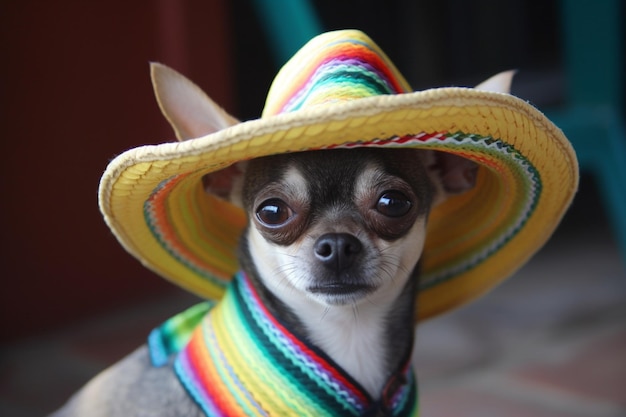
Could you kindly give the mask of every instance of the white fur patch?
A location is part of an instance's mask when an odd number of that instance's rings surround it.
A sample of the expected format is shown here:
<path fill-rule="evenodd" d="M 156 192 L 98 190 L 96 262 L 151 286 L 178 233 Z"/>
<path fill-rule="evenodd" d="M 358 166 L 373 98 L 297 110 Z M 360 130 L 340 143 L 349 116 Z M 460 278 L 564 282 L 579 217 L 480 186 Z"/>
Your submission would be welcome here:
<path fill-rule="evenodd" d="M 309 201 L 309 196 L 307 192 L 308 191 L 306 179 L 303 176 L 295 167 L 291 167 L 286 170 L 283 179 L 284 184 L 285 182 L 285 187 L 289 192 L 292 197 L 298 201 L 305 202 Z"/>

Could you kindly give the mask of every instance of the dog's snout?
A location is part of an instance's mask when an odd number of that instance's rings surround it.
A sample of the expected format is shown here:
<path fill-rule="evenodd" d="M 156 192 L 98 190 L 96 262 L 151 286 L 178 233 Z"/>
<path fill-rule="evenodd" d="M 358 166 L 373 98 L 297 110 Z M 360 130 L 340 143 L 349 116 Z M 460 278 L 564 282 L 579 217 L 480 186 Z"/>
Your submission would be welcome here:
<path fill-rule="evenodd" d="M 362 245 L 359 239 L 352 234 L 342 233 L 329 233 L 321 236 L 316 242 L 314 246 L 314 251 L 316 258 L 322 262 L 327 267 L 339 271 L 351 266 L 354 260 L 362 249 Z"/>

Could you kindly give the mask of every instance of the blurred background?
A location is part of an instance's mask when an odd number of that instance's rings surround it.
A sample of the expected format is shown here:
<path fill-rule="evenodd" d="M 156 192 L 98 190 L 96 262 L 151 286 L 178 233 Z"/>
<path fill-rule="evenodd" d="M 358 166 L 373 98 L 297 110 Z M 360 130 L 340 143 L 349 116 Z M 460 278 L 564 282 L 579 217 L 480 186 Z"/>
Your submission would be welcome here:
<path fill-rule="evenodd" d="M 97 206 L 97 183 L 109 160 L 128 148 L 173 140 L 173 134 L 160 113 L 151 91 L 148 62 L 160 61 L 187 75 L 227 110 L 243 120 L 259 118 L 271 80 L 284 61 L 312 35 L 331 29 L 358 28 L 369 34 L 390 57 L 416 90 L 441 86 L 472 86 L 500 70 L 518 69 L 512 92 L 546 112 L 574 143 L 581 163 L 582 184 L 574 203 L 554 237 L 538 255 L 513 278 L 479 302 L 420 326 L 416 356 L 424 416 L 626 416 L 626 139 L 624 135 L 624 5 L 619 0 L 515 0 L 435 1 L 413 0 L 262 0 L 46 1 L 27 0 L 0 2 L 0 95 L 3 159 L 0 165 L 3 285 L 0 295 L 0 416 L 39 416 L 53 410 L 97 372 L 143 343 L 150 329 L 197 300 L 147 270 L 122 249 L 103 222 Z"/>

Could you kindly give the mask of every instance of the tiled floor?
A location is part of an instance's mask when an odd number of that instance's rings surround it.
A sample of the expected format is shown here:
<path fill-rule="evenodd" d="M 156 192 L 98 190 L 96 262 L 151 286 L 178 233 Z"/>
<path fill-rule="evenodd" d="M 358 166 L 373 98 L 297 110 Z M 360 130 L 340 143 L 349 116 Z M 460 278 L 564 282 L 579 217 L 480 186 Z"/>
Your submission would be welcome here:
<path fill-rule="evenodd" d="M 429 417 L 474 416 L 520 416 L 549 417 L 568 416 L 611 417 L 626 416 L 626 273 L 615 248 L 604 234 L 588 234 L 584 238 L 564 237 L 551 244 L 511 280 L 479 302 L 448 316 L 427 323 L 418 330 L 416 361 L 421 383 L 422 415 Z"/>
<path fill-rule="evenodd" d="M 552 240 L 533 260 L 510 280 L 478 302 L 450 314 L 425 323 L 419 328 L 415 361 L 419 376 L 422 415 L 427 417 L 488 416 L 528 417 L 626 417 L 626 269 L 611 236 L 610 227 L 598 217 L 594 193 L 581 193 L 577 205 Z M 164 319 L 194 302 L 193 297 L 176 290 L 167 297 L 130 308 L 124 308 L 53 333 L 40 335 L 2 348 L 0 360 L 0 416 L 22 417 L 41 416 L 57 407 L 75 390 L 96 373 L 142 343 L 149 330 Z"/>

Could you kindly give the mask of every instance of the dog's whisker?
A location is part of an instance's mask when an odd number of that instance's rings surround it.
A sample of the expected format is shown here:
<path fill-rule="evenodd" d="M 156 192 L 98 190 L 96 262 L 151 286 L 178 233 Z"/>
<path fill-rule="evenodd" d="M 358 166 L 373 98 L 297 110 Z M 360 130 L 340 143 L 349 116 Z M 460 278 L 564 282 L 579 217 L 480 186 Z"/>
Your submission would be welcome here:
<path fill-rule="evenodd" d="M 330 306 L 326 306 L 323 310 L 321 315 L 320 316 L 320 323 L 323 322 L 330 310 Z"/>
<path fill-rule="evenodd" d="M 359 311 L 357 303 L 353 301 L 352 305 L 351 303 L 352 309 L 353 317 L 355 324 L 358 323 L 359 319 Z"/>

